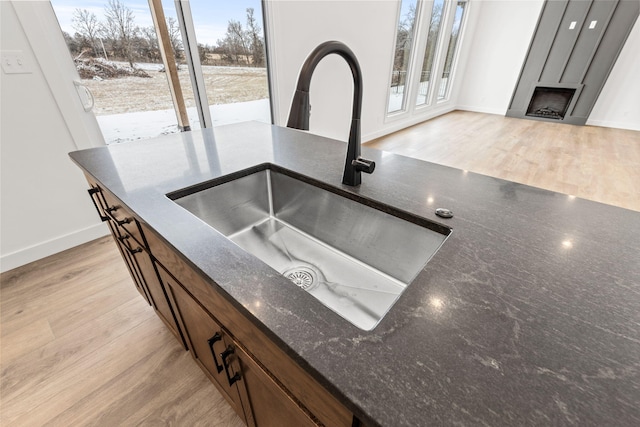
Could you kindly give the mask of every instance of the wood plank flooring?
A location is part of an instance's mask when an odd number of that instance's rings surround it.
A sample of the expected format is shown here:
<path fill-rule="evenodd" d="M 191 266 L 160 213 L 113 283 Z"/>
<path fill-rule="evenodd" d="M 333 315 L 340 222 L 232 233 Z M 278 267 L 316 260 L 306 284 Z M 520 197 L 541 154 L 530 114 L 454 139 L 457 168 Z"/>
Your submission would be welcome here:
<path fill-rule="evenodd" d="M 200 425 L 226 427 L 244 425 L 150 307 L 137 292 L 112 238 L 108 236 L 2 274 L 0 278 L 1 321 L 0 362 L 0 423 L 3 427 L 16 426 L 119 426 L 138 425 L 161 426 L 169 425 L 184 426 Z"/>
<path fill-rule="evenodd" d="M 455 111 L 370 142 L 366 146 L 453 167 L 555 191 L 625 208 L 640 211 L 640 132 L 627 130 L 589 126 L 578 126 L 512 118 L 502 116 L 462 111 Z"/>
<path fill-rule="evenodd" d="M 234 427 L 244 425 L 135 289 L 111 236 L 105 237 L 5 273 L 0 276 L 0 383 L 0 426 L 99 426 L 158 425 Z M 640 133 L 606 128 L 580 127 L 457 111 L 369 143 L 373 147 L 459 168 L 520 182 L 640 211 Z"/>

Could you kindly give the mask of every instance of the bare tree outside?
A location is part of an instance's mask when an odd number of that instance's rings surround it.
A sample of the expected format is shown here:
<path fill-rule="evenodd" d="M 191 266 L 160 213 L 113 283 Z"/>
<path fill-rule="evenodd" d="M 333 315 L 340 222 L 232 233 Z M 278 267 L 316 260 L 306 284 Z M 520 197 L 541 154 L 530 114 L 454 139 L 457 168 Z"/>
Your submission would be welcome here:
<path fill-rule="evenodd" d="M 258 24 L 254 16 L 254 8 L 246 8 L 247 16 L 247 31 L 251 46 L 252 64 L 257 67 L 261 67 L 265 66 L 265 47 L 263 38 L 261 34 L 262 30 Z"/>
<path fill-rule="evenodd" d="M 112 44 L 112 48 L 121 55 L 122 58 L 127 61 L 133 69 L 135 61 L 133 47 L 133 43 L 137 36 L 139 29 L 135 24 L 135 17 L 132 10 L 126 6 L 121 0 L 109 0 L 105 7 L 105 21 L 102 26 L 104 35 Z"/>
<path fill-rule="evenodd" d="M 72 25 L 77 34 L 76 38 L 82 39 L 88 43 L 88 48 L 90 48 L 94 56 L 100 56 L 98 42 L 100 34 L 101 25 L 96 15 L 85 9 L 74 9 L 72 20 Z"/>
<path fill-rule="evenodd" d="M 158 63 L 162 61 L 162 59 L 159 48 L 159 45 L 156 32 L 154 26 L 144 27 L 140 28 L 140 41 L 138 51 L 143 59 L 151 63 Z"/>
<path fill-rule="evenodd" d="M 102 18 L 85 9 L 78 8 L 73 11 L 72 27 L 76 32 L 72 35 L 64 33 L 67 45 L 74 58 L 83 60 L 102 57 L 108 60 L 128 62 L 131 68 L 135 68 L 135 63 L 161 63 L 161 57 L 154 26 L 142 27 L 136 25 L 134 12 L 126 6 L 125 0 L 107 0 Z M 218 40 L 214 45 L 199 44 L 198 49 L 202 65 L 265 67 L 265 44 L 261 26 L 253 8 L 246 8 L 246 27 L 238 20 L 229 20 L 224 38 Z M 178 65 L 185 63 L 184 50 L 180 29 L 176 17 L 167 17 L 167 25 L 170 37 L 170 42 Z"/>
<path fill-rule="evenodd" d="M 167 17 L 167 25 L 169 36 L 170 43 L 172 47 L 175 59 L 177 64 L 184 60 L 184 51 L 182 42 L 182 38 L 179 25 L 176 19 L 172 17 Z"/>
<path fill-rule="evenodd" d="M 244 63 L 244 65 L 249 65 L 249 61 L 248 56 L 249 52 L 246 34 L 240 22 L 235 20 L 230 20 L 228 23 L 227 31 L 223 40 L 218 40 L 218 44 L 221 48 L 223 53 L 223 57 L 236 64 Z"/>

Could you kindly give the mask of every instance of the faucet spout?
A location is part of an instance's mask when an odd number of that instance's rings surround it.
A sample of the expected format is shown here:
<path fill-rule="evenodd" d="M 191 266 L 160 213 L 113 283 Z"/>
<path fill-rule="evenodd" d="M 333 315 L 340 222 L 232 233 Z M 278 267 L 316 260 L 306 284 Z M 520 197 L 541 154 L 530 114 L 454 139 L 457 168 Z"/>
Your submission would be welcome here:
<path fill-rule="evenodd" d="M 362 104 L 362 76 L 359 64 L 353 52 L 344 43 L 336 41 L 327 41 L 315 48 L 303 64 L 298 80 L 295 94 L 292 103 L 287 127 L 304 130 L 309 130 L 309 119 L 310 113 L 309 92 L 312 75 L 319 62 L 326 56 L 330 54 L 337 54 L 346 60 L 351 70 L 354 83 L 354 92 L 351 123 L 343 179 L 343 184 L 353 186 L 361 185 L 361 172 L 372 173 L 375 168 L 375 162 L 360 158 L 361 146 L 361 128 L 360 123 Z"/>

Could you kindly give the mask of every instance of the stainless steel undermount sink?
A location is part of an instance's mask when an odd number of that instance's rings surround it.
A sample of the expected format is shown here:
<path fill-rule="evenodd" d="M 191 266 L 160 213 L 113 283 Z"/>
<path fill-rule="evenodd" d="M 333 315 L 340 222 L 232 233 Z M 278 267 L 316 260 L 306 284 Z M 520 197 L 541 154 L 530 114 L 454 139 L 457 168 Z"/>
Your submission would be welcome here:
<path fill-rule="evenodd" d="M 270 164 L 265 164 L 167 195 L 178 204 L 308 292 L 329 308 L 361 329 L 370 330 L 374 328 L 439 248 L 451 232 L 449 228 L 414 215 L 374 202 Z"/>

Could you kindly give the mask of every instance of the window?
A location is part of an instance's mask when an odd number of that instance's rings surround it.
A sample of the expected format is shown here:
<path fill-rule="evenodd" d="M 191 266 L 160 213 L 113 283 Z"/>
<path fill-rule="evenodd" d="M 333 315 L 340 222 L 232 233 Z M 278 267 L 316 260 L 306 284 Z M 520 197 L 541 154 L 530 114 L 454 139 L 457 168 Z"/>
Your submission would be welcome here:
<path fill-rule="evenodd" d="M 150 0 L 50 0 L 54 9 L 80 78 L 76 83 L 79 91 L 87 100 L 85 110 L 93 111 L 107 144 L 154 137 L 159 135 L 247 120 L 271 121 L 271 117 L 262 16 L 262 2 L 255 0 L 213 2 L 209 0 L 154 1 L 152 8 Z M 157 30 L 164 25 L 167 43 L 161 45 Z M 168 61 L 170 65 L 165 69 L 162 52 L 173 52 Z"/>
<path fill-rule="evenodd" d="M 452 28 L 445 60 L 441 81 L 440 90 L 438 96 L 438 100 L 442 100 L 448 97 L 448 92 L 450 85 L 450 78 L 457 50 L 462 22 L 466 6 L 466 1 L 458 1 L 456 7 Z"/>
<path fill-rule="evenodd" d="M 432 7 L 429 28 L 427 35 L 426 46 L 423 57 L 423 63 L 420 75 L 418 94 L 416 98 L 416 105 L 422 105 L 426 104 L 429 97 L 429 91 L 431 78 L 433 73 L 433 67 L 435 60 L 436 49 L 439 38 L 444 6 L 444 0 L 435 0 Z"/>
<path fill-rule="evenodd" d="M 415 32 L 415 20 L 417 0 L 405 0 L 401 2 L 401 13 L 398 24 L 396 39 L 396 45 L 393 62 L 393 69 L 391 79 L 391 92 L 388 105 L 388 112 L 391 113 L 405 109 L 406 95 L 407 91 L 405 90 L 407 73 L 409 66 Z"/>
<path fill-rule="evenodd" d="M 389 93 L 387 113 L 391 116 L 396 116 L 424 111 L 430 106 L 447 100 L 451 91 L 452 80 L 459 43 L 463 27 L 467 0 L 401 0 L 396 41 Z M 414 101 L 408 104 L 408 98 Z"/>

